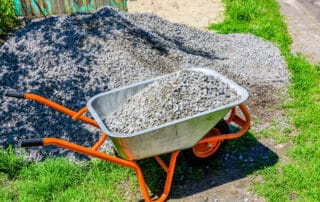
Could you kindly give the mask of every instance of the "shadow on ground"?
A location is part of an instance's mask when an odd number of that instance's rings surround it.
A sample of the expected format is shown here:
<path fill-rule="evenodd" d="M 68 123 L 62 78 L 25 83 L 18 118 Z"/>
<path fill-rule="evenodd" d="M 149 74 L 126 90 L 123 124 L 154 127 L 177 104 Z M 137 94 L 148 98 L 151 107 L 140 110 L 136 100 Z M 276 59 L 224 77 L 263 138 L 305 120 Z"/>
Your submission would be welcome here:
<path fill-rule="evenodd" d="M 180 154 L 175 172 L 170 194 L 168 198 L 171 199 L 177 199 L 182 198 L 211 189 L 218 186 L 237 180 L 241 179 L 257 171 L 273 165 L 277 162 L 279 158 L 276 153 L 275 153 L 261 143 L 249 132 L 241 138 L 224 142 L 224 144 L 215 155 L 213 159 L 208 164 L 200 165 L 191 165 L 185 161 L 182 154 Z M 150 189 L 156 196 L 160 196 L 163 191 L 163 185 L 165 180 L 165 176 L 164 172 L 152 158 L 138 162 L 143 171 L 148 185 Z M 167 160 L 168 156 L 162 157 Z"/>

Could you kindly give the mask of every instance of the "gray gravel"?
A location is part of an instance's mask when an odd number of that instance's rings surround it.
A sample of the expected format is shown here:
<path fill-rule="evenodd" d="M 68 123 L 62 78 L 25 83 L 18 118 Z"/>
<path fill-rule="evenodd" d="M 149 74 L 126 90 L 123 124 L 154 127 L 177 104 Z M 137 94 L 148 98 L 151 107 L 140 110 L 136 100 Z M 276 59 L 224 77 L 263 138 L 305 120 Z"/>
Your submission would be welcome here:
<path fill-rule="evenodd" d="M 159 17 L 152 14 L 125 14 L 136 25 L 164 39 L 176 48 L 193 56 L 190 57 L 183 57 L 183 63 L 187 65 L 192 65 L 204 67 L 213 68 L 224 74 L 238 83 L 251 90 L 256 86 L 265 84 L 274 86 L 276 88 L 281 88 L 287 84 L 288 80 L 288 73 L 286 64 L 278 48 L 271 43 L 251 34 L 228 34 L 224 35 L 201 31 L 183 25 L 171 23 Z"/>
<path fill-rule="evenodd" d="M 165 123 L 195 115 L 202 112 L 210 110 L 233 103 L 240 99 L 241 97 L 236 90 L 230 87 L 229 84 L 216 77 L 207 75 L 201 72 L 197 72 L 188 70 L 183 70 L 169 75 L 169 76 L 157 80 L 133 96 L 124 101 L 119 108 L 108 116 L 104 121 L 111 132 L 126 134 L 128 134 L 163 124 Z"/>
<path fill-rule="evenodd" d="M 150 14 L 130 14 L 120 13 L 109 8 L 103 8 L 95 13 L 53 17 L 40 21 L 31 23 L 19 30 L 7 41 L 0 48 L 0 101 L 1 105 L 0 122 L 0 145 L 6 145 L 20 139 L 36 137 L 57 137 L 87 146 L 91 146 L 94 141 L 98 139 L 100 131 L 89 126 L 78 122 L 74 123 L 70 118 L 33 102 L 2 97 L 6 88 L 12 88 L 21 91 L 31 91 L 47 97 L 72 109 L 77 110 L 84 106 L 89 98 L 97 94 L 111 89 L 179 70 L 195 66 L 213 68 L 247 88 L 251 94 L 263 84 L 273 86 L 278 89 L 284 86 L 288 79 L 285 63 L 277 47 L 252 35 L 238 34 L 222 35 L 199 31 L 186 26 L 172 23 Z M 72 157 L 73 153 L 52 147 L 47 147 L 43 149 L 35 148 L 29 149 L 30 159 L 42 159 L 47 153 L 57 155 L 65 155 Z"/>

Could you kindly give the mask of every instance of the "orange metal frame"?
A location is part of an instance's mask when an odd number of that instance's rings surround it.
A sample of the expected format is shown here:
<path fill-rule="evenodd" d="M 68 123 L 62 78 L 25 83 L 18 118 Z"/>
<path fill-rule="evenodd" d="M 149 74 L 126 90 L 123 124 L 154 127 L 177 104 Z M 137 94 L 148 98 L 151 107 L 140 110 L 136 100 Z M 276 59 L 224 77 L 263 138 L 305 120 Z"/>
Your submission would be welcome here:
<path fill-rule="evenodd" d="M 53 145 L 67 149 L 90 156 L 94 157 L 120 165 L 133 169 L 136 173 L 141 191 L 144 198 L 147 202 L 153 201 L 150 197 L 146 183 L 142 172 L 139 166 L 135 161 L 125 160 L 121 158 L 106 154 L 98 151 L 98 148 L 104 143 L 107 138 L 107 135 L 103 133 L 97 143 L 91 148 L 84 147 L 73 143 L 56 138 L 43 138 L 43 142 L 44 146 Z M 232 108 L 230 116 L 227 121 L 228 124 L 233 122 L 240 126 L 241 130 L 237 133 L 224 135 L 220 135 L 209 137 L 204 138 L 196 144 L 200 144 L 207 143 L 211 141 L 219 141 L 227 139 L 232 139 L 237 138 L 243 135 L 249 129 L 250 123 L 250 116 L 247 110 L 244 105 L 240 104 L 239 107 L 245 118 L 244 119 L 237 115 L 235 108 Z M 98 124 L 93 120 L 83 115 L 84 113 L 88 111 L 87 107 L 82 108 L 80 111 L 76 112 L 63 106 L 38 95 L 27 93 L 23 96 L 27 99 L 33 100 L 57 110 L 72 117 L 73 121 L 80 120 L 93 126 L 99 128 Z M 155 201 L 165 201 L 169 194 L 172 182 L 174 172 L 178 155 L 180 151 L 175 151 L 171 153 L 169 165 L 168 165 L 158 156 L 154 156 L 155 159 L 164 170 L 167 174 L 163 192 L 162 195 Z"/>

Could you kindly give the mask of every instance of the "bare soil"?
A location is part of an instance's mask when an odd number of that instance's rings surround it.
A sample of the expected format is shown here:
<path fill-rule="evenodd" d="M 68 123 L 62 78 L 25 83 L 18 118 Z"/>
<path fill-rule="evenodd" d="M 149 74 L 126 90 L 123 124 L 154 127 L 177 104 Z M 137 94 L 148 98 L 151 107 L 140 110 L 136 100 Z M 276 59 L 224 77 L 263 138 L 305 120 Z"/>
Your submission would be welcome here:
<path fill-rule="evenodd" d="M 286 21 L 288 25 L 289 32 L 293 39 L 292 50 L 294 52 L 300 52 L 310 60 L 310 62 L 316 63 L 320 63 L 320 0 L 277 0 L 281 6 L 281 13 L 286 16 Z"/>
<path fill-rule="evenodd" d="M 128 12 L 148 13 L 152 13 L 172 22 L 179 23 L 187 25 L 198 28 L 202 28 L 206 27 L 211 23 L 218 22 L 223 20 L 224 5 L 222 4 L 221 0 L 198 0 L 196 1 L 184 0 L 128 0 L 127 4 L 128 6 Z"/>

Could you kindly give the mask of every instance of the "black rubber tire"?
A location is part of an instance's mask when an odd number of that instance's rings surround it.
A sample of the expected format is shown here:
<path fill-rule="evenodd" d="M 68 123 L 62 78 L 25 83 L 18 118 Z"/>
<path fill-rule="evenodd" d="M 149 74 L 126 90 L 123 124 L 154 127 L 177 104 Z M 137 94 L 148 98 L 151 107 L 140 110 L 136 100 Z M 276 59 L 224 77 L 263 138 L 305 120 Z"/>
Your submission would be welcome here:
<path fill-rule="evenodd" d="M 200 158 L 195 155 L 192 148 L 184 150 L 182 153 L 183 157 L 189 164 L 194 165 L 201 165 L 209 163 L 212 158 L 214 158 L 217 152 L 221 147 L 223 143 L 224 142 L 222 142 L 217 151 L 208 157 L 204 158 Z M 229 134 L 230 132 L 229 126 L 225 120 L 223 119 L 216 124 L 214 128 L 218 129 L 219 130 L 221 134 Z"/>

